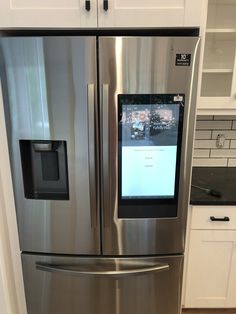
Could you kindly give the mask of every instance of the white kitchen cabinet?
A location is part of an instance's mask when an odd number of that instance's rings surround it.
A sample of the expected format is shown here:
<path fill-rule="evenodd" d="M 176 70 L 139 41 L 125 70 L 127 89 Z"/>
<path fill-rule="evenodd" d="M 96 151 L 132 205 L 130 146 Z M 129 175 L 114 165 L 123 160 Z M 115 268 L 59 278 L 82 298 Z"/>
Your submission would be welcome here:
<path fill-rule="evenodd" d="M 204 0 L 115 0 L 43 0 L 39 1 L 33 0 L 0 0 L 0 28 L 18 28 L 22 27 L 31 28 L 86 28 L 107 27 L 111 28 L 116 27 L 134 27 L 138 28 L 149 27 L 182 27 L 186 26 L 193 27 L 200 26 Z M 86 2 L 90 4 L 90 11 L 86 10 Z"/>
<path fill-rule="evenodd" d="M 86 28 L 97 27 L 97 0 L 90 0 L 90 11 L 87 11 L 85 7 L 85 0 L 42 0 L 38 1 L 34 0 L 0 0 L 0 28 L 19 28 L 23 27 L 30 28 Z"/>
<path fill-rule="evenodd" d="M 98 0 L 98 23 L 99 27 L 135 27 L 139 28 L 148 27 L 167 27 L 200 26 L 201 22 L 202 5 L 203 1 L 201 0 L 138 0 L 108 0 L 108 10 L 104 11 L 104 0 Z"/>
<path fill-rule="evenodd" d="M 236 0 L 208 0 L 208 12 L 204 39 L 205 37 L 204 53 L 202 65 L 202 74 L 200 97 L 198 107 L 199 114 L 224 114 L 223 109 L 226 114 L 230 114 L 229 110 L 236 110 L 236 18 Z"/>
<path fill-rule="evenodd" d="M 186 294 L 186 299 L 185 306 L 191 308 L 217 308 L 236 307 L 236 300 L 233 291 L 236 293 L 236 280 L 233 280 L 232 277 L 236 278 L 236 231 L 212 230 L 192 230 L 190 234 L 190 242 L 187 277 Z"/>
<path fill-rule="evenodd" d="M 184 305 L 187 308 L 236 308 L 236 216 L 236 208 L 231 206 L 192 206 L 192 216 L 190 230 L 189 246 L 187 255 L 185 292 Z M 212 216 L 216 218 L 229 217 L 230 221 L 213 221 L 209 218 Z"/>

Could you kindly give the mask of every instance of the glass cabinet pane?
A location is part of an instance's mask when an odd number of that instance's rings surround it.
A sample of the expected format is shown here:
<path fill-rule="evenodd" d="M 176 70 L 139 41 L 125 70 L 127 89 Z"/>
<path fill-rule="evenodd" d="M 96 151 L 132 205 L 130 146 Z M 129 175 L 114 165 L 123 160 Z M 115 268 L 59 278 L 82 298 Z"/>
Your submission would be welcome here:
<path fill-rule="evenodd" d="M 232 77 L 232 73 L 203 73 L 201 91 L 201 96 L 204 97 L 230 97 L 231 93 Z"/>
<path fill-rule="evenodd" d="M 208 4 L 208 11 L 206 31 L 202 77 L 201 94 L 202 97 L 231 97 L 232 91 L 232 86 L 234 74 L 236 45 L 236 0 L 210 0 Z"/>

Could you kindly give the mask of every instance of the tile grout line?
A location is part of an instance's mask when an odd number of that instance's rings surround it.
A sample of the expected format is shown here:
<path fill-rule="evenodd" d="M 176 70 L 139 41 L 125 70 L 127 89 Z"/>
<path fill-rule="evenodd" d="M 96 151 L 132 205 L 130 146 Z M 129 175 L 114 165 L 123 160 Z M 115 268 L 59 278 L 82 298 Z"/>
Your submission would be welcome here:
<path fill-rule="evenodd" d="M 236 132 L 236 127 L 234 130 L 234 118 L 230 116 L 230 119 L 225 119 L 222 117 L 218 121 L 216 116 L 212 116 L 202 120 L 201 118 L 197 121 L 202 121 L 199 124 L 200 129 L 196 127 L 196 131 L 202 131 L 202 139 L 200 134 L 199 137 L 201 138 L 194 138 L 197 143 L 197 147 L 194 145 L 194 149 L 198 150 L 199 154 L 204 154 L 204 150 L 209 152 L 205 152 L 206 157 L 202 156 L 194 156 L 195 161 L 199 163 L 201 167 L 202 166 L 209 166 L 209 162 L 213 167 L 215 164 L 219 166 L 225 164 L 226 168 L 230 166 L 230 160 L 236 158 L 231 158 L 230 154 L 233 154 L 233 151 L 229 152 L 227 158 L 224 154 L 224 152 L 217 154 L 217 150 L 220 148 L 214 147 L 214 143 L 210 142 L 208 147 L 207 141 L 212 141 L 216 140 L 216 133 L 220 134 L 224 134 L 226 132 Z M 227 150 L 232 150 L 232 141 L 234 137 L 234 133 L 229 133 L 227 138 L 225 138 L 227 145 L 221 148 Z M 206 161 L 208 165 L 203 165 Z M 223 128 L 220 127 L 223 126 Z M 207 127 L 208 124 L 208 129 Z M 235 139 L 236 141 L 236 136 Z"/>

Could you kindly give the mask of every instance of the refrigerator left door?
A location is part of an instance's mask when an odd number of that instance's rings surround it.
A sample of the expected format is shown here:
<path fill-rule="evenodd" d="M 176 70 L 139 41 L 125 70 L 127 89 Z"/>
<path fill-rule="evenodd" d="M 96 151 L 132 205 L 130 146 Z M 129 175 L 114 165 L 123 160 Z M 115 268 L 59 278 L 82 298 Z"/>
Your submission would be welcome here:
<path fill-rule="evenodd" d="M 11 166 L 20 241 L 21 251 L 68 254 L 100 254 L 100 241 L 98 185 L 99 175 L 96 159 L 98 158 L 96 133 L 97 135 L 96 58 L 96 37 L 6 37 L 0 39 L 0 72 L 2 84 Z"/>

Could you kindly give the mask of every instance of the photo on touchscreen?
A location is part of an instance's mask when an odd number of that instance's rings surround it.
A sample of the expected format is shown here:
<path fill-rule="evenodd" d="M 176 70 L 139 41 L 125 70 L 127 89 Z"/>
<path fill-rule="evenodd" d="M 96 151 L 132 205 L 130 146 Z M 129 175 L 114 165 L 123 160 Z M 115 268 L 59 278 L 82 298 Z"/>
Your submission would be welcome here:
<path fill-rule="evenodd" d="M 166 198 L 170 199 L 174 198 L 175 190 L 177 155 L 178 134 L 181 103 L 171 104 L 162 104 L 122 104 L 122 118 L 120 122 L 122 126 L 121 134 L 122 142 L 122 149 L 121 172 L 122 177 L 121 192 L 122 199 L 140 199 Z"/>

